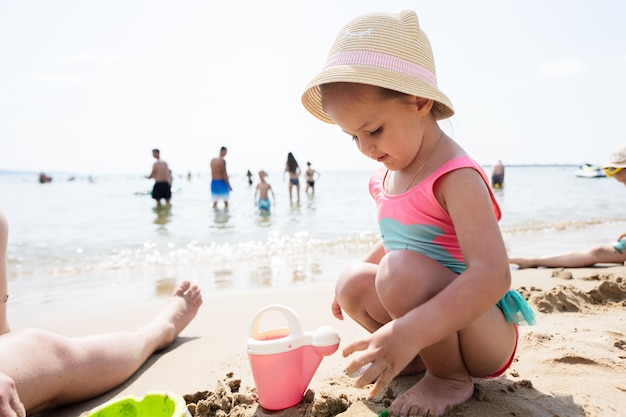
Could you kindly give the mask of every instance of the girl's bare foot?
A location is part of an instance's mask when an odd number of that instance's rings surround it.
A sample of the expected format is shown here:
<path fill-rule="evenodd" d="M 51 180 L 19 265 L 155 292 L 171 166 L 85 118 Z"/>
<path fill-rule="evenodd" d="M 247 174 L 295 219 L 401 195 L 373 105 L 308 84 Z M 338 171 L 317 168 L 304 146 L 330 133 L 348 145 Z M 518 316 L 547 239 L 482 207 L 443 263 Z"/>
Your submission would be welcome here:
<path fill-rule="evenodd" d="M 193 285 L 188 281 L 184 281 L 179 285 L 170 298 L 166 306 L 151 323 L 163 326 L 163 331 L 161 334 L 161 341 L 157 349 L 161 349 L 171 344 L 185 327 L 189 324 L 196 314 L 203 301 L 200 289 L 195 284 Z"/>
<path fill-rule="evenodd" d="M 406 417 L 411 416 L 441 416 L 455 406 L 465 402 L 470 399 L 473 393 L 473 384 L 471 378 L 466 374 L 460 375 L 456 378 L 450 379 L 439 378 L 426 371 L 424 377 L 416 384 L 405 392 L 394 401 L 389 409 L 394 415 Z"/>

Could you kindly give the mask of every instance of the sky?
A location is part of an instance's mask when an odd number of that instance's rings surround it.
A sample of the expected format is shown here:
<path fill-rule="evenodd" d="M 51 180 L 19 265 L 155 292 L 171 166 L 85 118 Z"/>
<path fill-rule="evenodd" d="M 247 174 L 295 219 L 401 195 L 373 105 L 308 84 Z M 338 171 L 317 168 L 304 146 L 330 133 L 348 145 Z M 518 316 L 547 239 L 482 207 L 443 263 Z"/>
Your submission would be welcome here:
<path fill-rule="evenodd" d="M 623 134 L 626 109 L 626 1 L 472 0 L 405 1 L 399 0 L 239 0 L 227 1 L 93 0 L 0 0 L 0 169 L 88 174 L 109 173 L 149 173 L 153 162 L 151 149 L 157 147 L 174 172 L 208 172 L 209 161 L 226 145 L 229 172 L 252 170 L 283 171 L 287 153 L 292 151 L 302 166 L 309 160 L 318 171 L 373 168 L 378 164 L 364 157 L 340 128 L 317 120 L 302 107 L 300 98 L 306 84 L 322 67 L 335 36 L 346 22 L 363 12 L 415 10 L 434 50 L 439 88 L 451 99 L 457 114 L 439 123 L 477 162 L 488 165 L 500 159 L 506 164 L 600 164 L 607 161 L 610 151 L 626 141 Z"/>

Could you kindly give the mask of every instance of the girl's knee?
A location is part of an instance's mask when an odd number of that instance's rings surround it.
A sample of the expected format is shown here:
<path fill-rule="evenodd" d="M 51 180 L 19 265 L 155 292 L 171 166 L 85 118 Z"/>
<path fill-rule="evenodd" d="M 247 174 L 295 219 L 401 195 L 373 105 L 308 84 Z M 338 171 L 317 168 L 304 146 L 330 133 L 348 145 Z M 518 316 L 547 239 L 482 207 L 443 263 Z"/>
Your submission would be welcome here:
<path fill-rule="evenodd" d="M 359 283 L 361 274 L 359 269 L 356 265 L 352 265 L 344 269 L 340 274 L 337 280 L 335 290 L 336 296 L 345 295 L 352 293 L 357 290 L 360 285 Z"/>
<path fill-rule="evenodd" d="M 375 276 L 374 265 L 363 263 L 358 263 L 345 268 L 340 274 L 335 286 L 335 296 L 340 305 L 345 308 L 345 305 L 350 304 L 361 299 L 369 292 L 373 291 L 374 277 Z"/>
<path fill-rule="evenodd" d="M 412 251 L 402 250 L 388 252 L 381 260 L 375 282 L 377 292 L 384 304 L 389 305 L 393 304 L 407 308 L 412 308 L 423 303 L 434 296 L 453 281 L 459 275 L 440 263 L 425 255 Z"/>

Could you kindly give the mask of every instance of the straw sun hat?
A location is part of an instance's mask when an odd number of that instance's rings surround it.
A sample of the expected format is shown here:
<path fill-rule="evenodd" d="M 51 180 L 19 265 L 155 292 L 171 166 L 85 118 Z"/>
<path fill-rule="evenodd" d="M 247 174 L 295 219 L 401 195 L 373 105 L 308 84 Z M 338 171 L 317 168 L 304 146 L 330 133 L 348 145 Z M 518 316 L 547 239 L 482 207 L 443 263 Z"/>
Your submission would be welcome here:
<path fill-rule="evenodd" d="M 437 84 L 434 59 L 430 43 L 426 35 L 420 28 L 418 19 L 414 11 L 406 10 L 399 13 L 371 13 L 358 16 L 346 24 L 339 33 L 329 53 L 323 70 L 309 82 L 302 97 L 302 102 L 305 108 L 316 117 L 328 123 L 333 123 L 322 107 L 320 85 L 337 82 L 347 82 L 373 85 L 432 100 L 434 101 L 433 114 L 437 120 L 448 118 L 454 114 L 453 106 L 447 96 L 437 88 Z"/>
<path fill-rule="evenodd" d="M 603 168 L 626 168 L 626 145 L 622 145 L 613 151 L 610 156 L 608 164 L 603 165 Z"/>

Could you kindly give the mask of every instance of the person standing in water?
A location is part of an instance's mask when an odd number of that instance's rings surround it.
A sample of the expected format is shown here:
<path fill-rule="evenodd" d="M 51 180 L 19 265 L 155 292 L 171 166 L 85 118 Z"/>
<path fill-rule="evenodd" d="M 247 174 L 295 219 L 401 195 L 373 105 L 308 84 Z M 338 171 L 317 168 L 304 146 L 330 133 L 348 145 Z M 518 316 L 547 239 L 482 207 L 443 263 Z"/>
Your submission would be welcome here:
<path fill-rule="evenodd" d="M 306 183 L 306 187 L 305 191 L 308 195 L 309 191 L 313 196 L 315 193 L 315 183 L 316 179 L 320 177 L 320 176 L 319 172 L 312 168 L 312 166 L 311 162 L 307 162 L 307 169 L 305 172 Z"/>
<path fill-rule="evenodd" d="M 227 153 L 227 147 L 222 146 L 218 157 L 212 159 L 210 165 L 212 178 L 211 185 L 211 193 L 213 201 L 213 208 L 217 208 L 219 200 L 223 201 L 225 209 L 228 209 L 229 194 L 232 189 L 226 167 L 225 157 Z"/>
<path fill-rule="evenodd" d="M 300 168 L 293 154 L 290 151 L 288 154 L 285 168 L 284 173 L 287 173 L 289 177 L 289 181 L 288 188 L 289 192 L 290 202 L 293 203 L 293 188 L 296 187 L 297 203 L 301 202 L 300 201 L 300 181 L 299 179 L 301 172 Z"/>
<path fill-rule="evenodd" d="M 271 186 L 266 180 L 267 175 L 266 171 L 262 170 L 258 174 L 260 182 L 257 184 L 255 192 L 255 202 L 259 210 L 263 213 L 269 214 L 272 203 L 269 197 L 271 193 L 274 206 L 276 202 L 275 195 Z"/>
<path fill-rule="evenodd" d="M 169 205 L 171 197 L 171 191 L 172 175 L 167 163 L 164 160 L 160 159 L 160 150 L 156 148 L 152 150 L 152 155 L 156 160 L 153 165 L 151 173 L 146 178 L 155 180 L 152 192 L 152 198 L 156 200 L 157 208 L 162 206 L 161 200 L 164 199 L 166 204 Z"/>
<path fill-rule="evenodd" d="M 491 180 L 493 188 L 503 188 L 504 184 L 505 167 L 501 160 L 497 160 L 499 161 L 493 165 L 492 169 Z"/>

